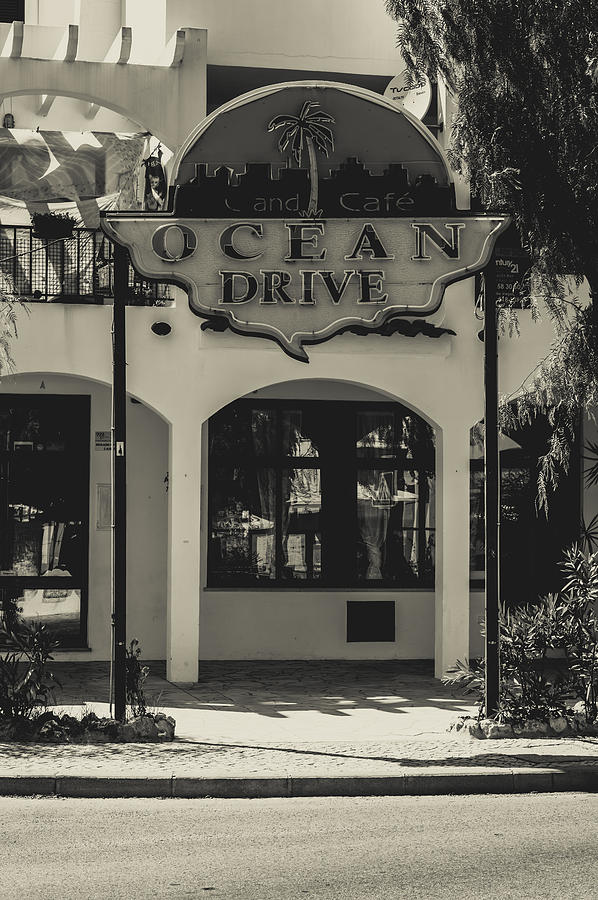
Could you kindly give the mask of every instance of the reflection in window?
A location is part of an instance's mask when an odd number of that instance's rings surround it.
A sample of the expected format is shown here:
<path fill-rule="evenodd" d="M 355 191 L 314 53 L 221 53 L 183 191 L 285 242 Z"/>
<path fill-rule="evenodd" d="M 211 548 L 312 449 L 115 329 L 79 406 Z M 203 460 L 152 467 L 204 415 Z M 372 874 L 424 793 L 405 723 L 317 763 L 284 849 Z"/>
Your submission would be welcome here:
<path fill-rule="evenodd" d="M 210 421 L 210 538 L 208 563 L 210 584 L 292 583 L 297 582 L 356 585 L 432 586 L 434 577 L 434 485 L 435 457 L 433 433 L 427 424 L 397 404 L 364 407 L 353 403 L 271 403 L 260 405 L 240 400 L 220 412 Z"/>
<path fill-rule="evenodd" d="M 31 625 L 43 625 L 64 645 L 76 645 L 79 639 L 81 611 L 81 590 L 66 588 L 52 588 L 44 589 L 25 589 L 17 592 L 9 599 L 5 599 L 5 623 L 10 623 L 14 626 L 22 622 Z"/>
<path fill-rule="evenodd" d="M 433 481 L 426 476 L 409 471 L 376 469 L 378 470 L 358 470 L 357 478 L 358 562 L 358 579 L 363 580 L 382 580 L 411 584 L 430 584 L 433 573 L 433 538 L 434 506 Z"/>
<path fill-rule="evenodd" d="M 283 454 L 287 456 L 298 457 L 318 457 L 319 453 L 317 443 L 317 425 L 306 411 L 299 409 L 281 411 L 282 444 Z"/>
<path fill-rule="evenodd" d="M 275 474 L 273 469 L 245 469 L 240 467 L 216 469 L 213 473 L 212 486 L 211 561 L 213 574 L 234 579 L 252 578 L 266 579 L 275 578 Z"/>
<path fill-rule="evenodd" d="M 4 395 L 0 400 L 0 587 L 4 624 L 14 621 L 15 610 L 21 610 L 24 619 L 46 621 L 52 603 L 62 612 L 52 619 L 61 641 L 73 647 L 84 643 L 81 609 L 87 578 L 88 476 L 89 435 L 88 424 L 88 397 L 60 397 L 30 398 L 26 396 Z"/>
<path fill-rule="evenodd" d="M 562 584 L 561 562 L 563 550 L 576 539 L 579 516 L 578 470 L 575 461 L 577 454 L 573 453 L 570 473 L 561 476 L 557 490 L 551 499 L 549 519 L 536 510 L 537 460 L 546 450 L 550 430 L 543 417 L 539 416 L 527 425 L 507 434 L 499 435 L 501 478 L 500 547 L 500 585 L 502 601 L 508 604 L 533 602 L 537 597 L 559 589 Z M 470 576 L 476 587 L 483 587 L 485 575 L 483 425 L 478 424 L 471 432 L 470 491 Z"/>
<path fill-rule="evenodd" d="M 395 415 L 391 412 L 364 412 L 360 411 L 357 415 L 357 429 L 358 439 L 356 443 L 358 457 L 386 457 L 394 455 L 396 449 L 395 444 Z"/>
<path fill-rule="evenodd" d="M 321 573 L 321 543 L 320 520 L 321 501 L 320 470 L 313 468 L 283 470 L 282 487 L 283 578 L 296 579 L 318 579 Z"/>

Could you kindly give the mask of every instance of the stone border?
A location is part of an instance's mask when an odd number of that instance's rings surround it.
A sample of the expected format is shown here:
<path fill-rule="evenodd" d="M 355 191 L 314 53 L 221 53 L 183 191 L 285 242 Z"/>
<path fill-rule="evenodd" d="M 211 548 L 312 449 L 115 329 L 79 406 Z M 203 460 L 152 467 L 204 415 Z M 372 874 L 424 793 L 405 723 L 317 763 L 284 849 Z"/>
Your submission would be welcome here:
<path fill-rule="evenodd" d="M 564 716 L 550 718 L 549 722 L 533 720 L 528 720 L 520 725 L 514 725 L 499 722 L 493 719 L 481 719 L 470 717 L 461 717 L 450 725 L 449 732 L 460 732 L 477 739 L 534 738 L 551 737 L 598 736 L 598 727 L 596 723 L 587 724 L 581 716 L 575 715 L 570 718 Z"/>
<path fill-rule="evenodd" d="M 399 796 L 499 794 L 536 792 L 575 791 L 591 792 L 598 791 L 598 765 L 562 769 L 557 768 L 509 769 L 488 772 L 428 773 L 386 776 L 341 776 L 319 777 L 314 776 L 205 778 L 197 777 L 112 778 L 88 776 L 42 777 L 0 777 L 0 796 L 51 796 L 69 798 L 193 798 L 202 799 L 327 797 L 332 796 Z"/>

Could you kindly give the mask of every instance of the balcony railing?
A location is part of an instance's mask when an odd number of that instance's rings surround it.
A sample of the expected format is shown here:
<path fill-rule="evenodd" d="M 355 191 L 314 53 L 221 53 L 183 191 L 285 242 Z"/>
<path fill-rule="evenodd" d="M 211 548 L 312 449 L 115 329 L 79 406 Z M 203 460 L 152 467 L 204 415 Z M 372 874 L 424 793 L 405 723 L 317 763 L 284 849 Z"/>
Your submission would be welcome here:
<path fill-rule="evenodd" d="M 74 303 L 102 303 L 113 296 L 113 263 L 112 244 L 101 230 L 75 228 L 71 238 L 51 240 L 34 237 L 32 226 L 1 226 L 0 231 L 0 271 L 3 275 L 1 288 L 6 292 L 30 301 Z M 171 305 L 171 289 L 169 285 L 143 279 L 129 266 L 130 305 Z"/>

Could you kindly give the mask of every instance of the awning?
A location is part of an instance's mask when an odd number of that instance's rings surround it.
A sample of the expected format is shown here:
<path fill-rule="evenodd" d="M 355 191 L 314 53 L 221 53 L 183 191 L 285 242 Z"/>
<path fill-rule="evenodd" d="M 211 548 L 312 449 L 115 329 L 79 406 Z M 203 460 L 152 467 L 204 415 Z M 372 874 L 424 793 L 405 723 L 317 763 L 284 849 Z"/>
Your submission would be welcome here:
<path fill-rule="evenodd" d="M 100 210 L 117 209 L 120 198 L 120 194 L 116 193 L 93 199 L 78 202 L 54 203 L 27 203 L 0 195 L 0 226 L 31 226 L 31 213 L 38 210 L 56 213 L 67 213 L 75 219 L 77 227 L 99 228 L 100 216 Z"/>
<path fill-rule="evenodd" d="M 36 211 L 44 211 L 58 203 L 63 211 L 68 211 L 90 227 L 97 227 L 99 221 L 98 208 L 136 209 L 141 207 L 143 193 L 140 189 L 140 176 L 144 157 L 148 156 L 157 140 L 146 132 L 128 133 L 96 132 L 41 131 L 1 128 L 0 133 L 0 197 L 4 198 L 1 221 L 5 225 L 11 217 L 14 224 L 30 224 L 29 213 Z M 9 201 L 16 201 L 28 211 L 25 221 L 13 221 L 20 216 Z"/>

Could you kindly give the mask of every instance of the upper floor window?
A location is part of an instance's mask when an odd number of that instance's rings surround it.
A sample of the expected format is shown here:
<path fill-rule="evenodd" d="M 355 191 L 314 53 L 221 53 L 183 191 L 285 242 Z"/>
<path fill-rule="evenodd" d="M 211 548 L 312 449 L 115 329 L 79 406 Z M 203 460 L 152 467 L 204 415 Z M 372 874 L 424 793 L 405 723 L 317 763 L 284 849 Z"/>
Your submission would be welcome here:
<path fill-rule="evenodd" d="M 24 21 L 24 0 L 3 0 L 0 3 L 0 22 Z"/>

